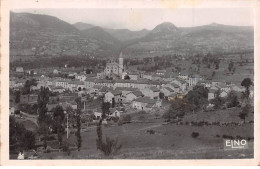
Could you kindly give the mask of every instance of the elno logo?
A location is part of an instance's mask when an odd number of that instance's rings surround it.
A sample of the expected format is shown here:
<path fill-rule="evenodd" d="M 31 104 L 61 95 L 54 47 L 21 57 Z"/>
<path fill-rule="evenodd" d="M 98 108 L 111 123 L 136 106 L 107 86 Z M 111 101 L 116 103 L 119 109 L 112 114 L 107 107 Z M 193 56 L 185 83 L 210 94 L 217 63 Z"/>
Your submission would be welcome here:
<path fill-rule="evenodd" d="M 228 150 L 241 149 L 246 149 L 248 148 L 248 144 L 247 140 L 243 139 L 241 140 L 237 140 L 225 139 L 224 142 L 224 150 Z"/>

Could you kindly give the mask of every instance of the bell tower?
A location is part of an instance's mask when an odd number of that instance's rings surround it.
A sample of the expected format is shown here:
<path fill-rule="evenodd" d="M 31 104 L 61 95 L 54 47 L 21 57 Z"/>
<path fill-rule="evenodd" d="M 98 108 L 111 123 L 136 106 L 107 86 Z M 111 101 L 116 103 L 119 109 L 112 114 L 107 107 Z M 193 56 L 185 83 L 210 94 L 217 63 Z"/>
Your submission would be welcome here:
<path fill-rule="evenodd" d="M 124 71 L 123 60 L 123 56 L 122 52 L 120 52 L 119 59 L 119 65 L 118 74 L 121 76 Z"/>

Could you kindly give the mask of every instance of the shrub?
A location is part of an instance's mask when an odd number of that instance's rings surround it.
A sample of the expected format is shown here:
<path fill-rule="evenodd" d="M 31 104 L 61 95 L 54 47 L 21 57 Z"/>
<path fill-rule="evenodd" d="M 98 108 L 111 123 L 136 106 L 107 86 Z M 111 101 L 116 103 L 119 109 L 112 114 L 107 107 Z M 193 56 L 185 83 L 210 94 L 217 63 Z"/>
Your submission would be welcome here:
<path fill-rule="evenodd" d="M 144 121 L 145 119 L 145 117 L 141 115 L 141 117 L 140 115 L 138 119 L 141 121 Z"/>
<path fill-rule="evenodd" d="M 191 136 L 194 138 L 197 138 L 199 135 L 199 133 L 197 132 L 192 132 Z"/>
<path fill-rule="evenodd" d="M 118 126 L 122 126 L 123 124 L 122 120 L 119 120 L 118 122 Z"/>
<path fill-rule="evenodd" d="M 151 134 L 155 134 L 155 131 L 153 130 L 146 130 L 147 133 Z"/>
<path fill-rule="evenodd" d="M 115 123 L 119 121 L 119 117 L 115 116 L 117 117 L 113 117 L 112 119 Z"/>
<path fill-rule="evenodd" d="M 122 121 L 127 123 L 131 121 L 131 116 L 129 115 L 127 115 L 123 117 L 122 120 Z"/>
<path fill-rule="evenodd" d="M 144 110 L 142 110 L 137 113 L 141 114 L 146 114 L 146 111 Z"/>
<path fill-rule="evenodd" d="M 62 148 L 63 152 L 66 152 L 68 156 L 69 156 L 71 152 L 70 153 L 69 143 L 68 142 L 64 142 Z"/>
<path fill-rule="evenodd" d="M 20 110 L 15 110 L 14 113 L 16 115 L 20 114 Z"/>

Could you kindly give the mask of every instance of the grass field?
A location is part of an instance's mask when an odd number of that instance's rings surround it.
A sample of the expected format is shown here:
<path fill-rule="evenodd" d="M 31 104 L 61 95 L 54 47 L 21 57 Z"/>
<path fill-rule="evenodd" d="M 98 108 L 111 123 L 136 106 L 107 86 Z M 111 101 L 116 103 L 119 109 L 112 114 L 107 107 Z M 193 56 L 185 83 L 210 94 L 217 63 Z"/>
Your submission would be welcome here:
<path fill-rule="evenodd" d="M 64 152 L 39 153 L 42 159 L 99 159 L 103 158 L 126 159 L 210 159 L 219 158 L 223 159 L 234 158 L 253 158 L 253 141 L 254 134 L 253 123 L 249 123 L 233 126 L 212 125 L 206 126 L 198 126 L 170 124 L 165 124 L 164 119 L 154 114 L 136 114 L 131 115 L 134 122 L 125 124 L 120 126 L 116 124 L 108 126 L 102 126 L 103 138 L 107 136 L 118 140 L 122 147 L 118 153 L 108 157 L 104 156 L 101 151 L 97 150 L 96 145 L 96 140 L 97 136 L 96 131 L 96 126 L 88 127 L 86 131 L 82 132 L 82 146 L 80 151 L 73 150 L 69 156 Z M 236 115 L 238 111 L 234 109 L 224 110 L 209 112 L 201 112 L 197 114 L 198 118 L 199 119 L 210 122 L 213 121 L 221 121 L 225 118 L 228 123 L 231 119 L 235 122 L 241 121 Z M 249 148 L 242 150 L 224 150 L 223 135 L 231 136 L 235 138 L 239 136 L 243 138 L 251 138 L 249 141 Z M 69 134 L 69 142 L 71 143 L 71 147 L 76 147 L 76 138 L 74 134 Z M 184 122 L 194 118 L 194 114 L 189 114 L 182 120 Z M 196 139 L 191 136 L 192 132 L 197 132 L 199 135 Z M 145 118 L 144 122 L 138 121 L 141 115 Z M 146 130 L 153 130 L 155 134 L 149 134 Z M 251 114 L 248 119 L 252 118 Z M 66 140 L 65 135 L 63 140 Z"/>

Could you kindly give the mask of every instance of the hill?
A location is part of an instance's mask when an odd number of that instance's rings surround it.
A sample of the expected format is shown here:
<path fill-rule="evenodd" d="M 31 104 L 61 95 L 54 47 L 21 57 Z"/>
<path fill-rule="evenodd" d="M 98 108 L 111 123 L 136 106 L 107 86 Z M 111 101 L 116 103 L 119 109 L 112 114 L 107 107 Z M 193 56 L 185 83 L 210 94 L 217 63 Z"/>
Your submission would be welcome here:
<path fill-rule="evenodd" d="M 133 31 L 126 29 L 109 29 L 100 27 L 85 23 L 77 23 L 73 25 L 52 16 L 26 13 L 17 13 L 11 12 L 10 17 L 10 59 L 20 58 L 45 57 L 72 56 L 81 56 L 86 57 L 90 56 L 98 57 L 117 56 L 121 50 L 126 55 L 130 57 L 153 56 L 167 54 L 177 54 L 192 55 L 198 53 L 203 53 L 214 52 L 221 53 L 247 51 L 253 51 L 254 45 L 254 32 L 253 27 L 224 25 L 213 23 L 208 25 L 193 27 L 176 27 L 173 23 L 165 22 L 156 26 L 150 31 L 145 29 L 138 31 Z"/>
<path fill-rule="evenodd" d="M 143 29 L 139 31 L 132 31 L 128 29 L 103 29 L 106 31 L 112 35 L 112 36 L 121 41 L 125 41 L 139 38 L 146 36 L 149 32 L 147 29 Z"/>
<path fill-rule="evenodd" d="M 111 43 L 109 40 L 86 35 L 84 31 L 82 32 L 76 28 L 72 25 L 57 18 L 52 16 L 35 14 L 25 13 L 18 13 L 10 12 L 10 59 L 14 60 L 18 57 L 24 59 L 28 59 L 32 57 L 48 57 L 71 56 L 98 56 L 103 57 L 117 53 L 116 49 L 113 43 L 111 47 Z"/>
<path fill-rule="evenodd" d="M 86 23 L 78 22 L 72 25 L 77 28 L 79 30 L 84 30 L 89 29 L 95 27 L 94 25 Z"/>
<path fill-rule="evenodd" d="M 254 45 L 253 42 L 254 42 L 253 35 L 254 37 L 253 27 L 234 26 L 215 24 L 206 25 L 197 27 L 183 28 L 179 28 L 174 25 L 170 23 L 162 23 L 157 26 L 149 33 L 144 37 L 137 40 L 129 41 L 125 42 L 125 48 L 124 50 L 126 54 L 130 55 L 131 53 L 135 53 L 135 55 L 145 55 L 156 54 L 164 52 L 182 54 L 203 53 L 207 53 L 208 51 L 220 53 L 223 52 L 227 52 L 242 51 L 253 50 Z"/>

